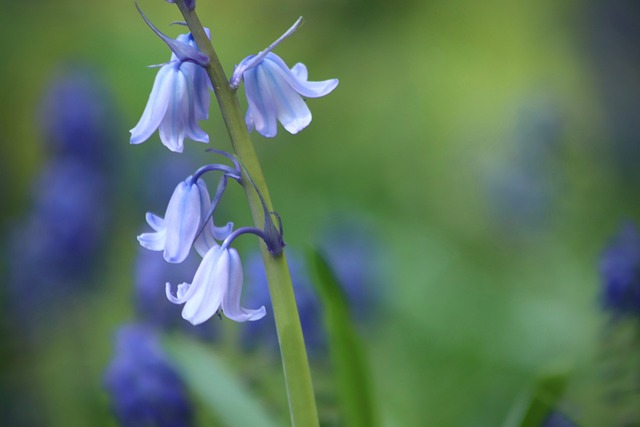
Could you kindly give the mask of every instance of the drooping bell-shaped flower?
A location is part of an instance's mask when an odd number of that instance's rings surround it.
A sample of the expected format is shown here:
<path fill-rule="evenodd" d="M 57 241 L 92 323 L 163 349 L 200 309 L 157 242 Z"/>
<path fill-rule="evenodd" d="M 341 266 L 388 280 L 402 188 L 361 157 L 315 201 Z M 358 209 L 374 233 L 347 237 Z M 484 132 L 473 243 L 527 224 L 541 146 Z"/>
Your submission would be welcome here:
<path fill-rule="evenodd" d="M 298 63 L 290 70 L 283 60 L 271 51 L 258 65 L 245 71 L 243 77 L 248 104 L 248 108 L 245 120 L 250 131 L 254 129 L 265 137 L 276 137 L 278 120 L 289 133 L 296 134 L 310 124 L 312 117 L 311 113 L 303 98 L 318 98 L 328 94 L 339 84 L 337 79 L 315 82 L 308 81 L 308 71 L 304 64 Z M 243 61 L 251 61 L 252 56 Z"/>
<path fill-rule="evenodd" d="M 170 62 L 162 65 L 157 75 L 147 104 L 139 122 L 131 131 L 131 144 L 138 144 L 144 142 L 157 130 L 164 145 L 172 151 L 177 152 L 183 152 L 183 142 L 185 138 L 206 143 L 210 140 L 208 136 L 199 126 L 198 120 L 208 119 L 209 97 L 209 81 L 205 71 L 201 65 L 205 65 L 209 58 L 198 50 L 195 41 L 190 33 L 180 35 L 174 40 L 161 33 L 142 15 L 146 22 L 152 29 L 173 51 Z"/>
<path fill-rule="evenodd" d="M 240 258 L 236 250 L 215 245 L 206 253 L 197 271 L 191 284 L 185 283 L 178 285 L 176 297 L 171 292 L 171 283 L 166 283 L 166 290 L 167 298 L 174 304 L 184 304 L 182 314 L 183 318 L 195 325 L 205 322 L 221 309 L 225 316 L 237 322 L 253 321 L 261 319 L 266 313 L 264 306 L 254 310 L 242 308 L 240 302 L 242 290 L 243 276 Z"/>
<path fill-rule="evenodd" d="M 247 113 L 245 117 L 246 125 L 250 131 L 254 130 L 266 137 L 275 137 L 277 133 L 277 121 L 279 121 L 288 132 L 295 134 L 309 125 L 312 118 L 311 113 L 303 98 L 317 98 L 329 94 L 338 84 L 338 79 L 333 79 L 316 82 L 308 81 L 308 72 L 306 66 L 299 62 L 290 69 L 280 57 L 271 52 L 277 45 L 296 31 L 302 23 L 302 17 L 297 20 L 295 24 L 265 50 L 255 55 L 250 55 L 235 67 L 230 83 L 233 88 L 237 88 L 242 80 L 244 80 L 248 106 Z"/>
<path fill-rule="evenodd" d="M 164 251 L 164 257 L 167 262 L 180 263 L 186 258 L 193 244 L 202 221 L 202 204 L 209 203 L 207 186 L 200 178 L 195 184 L 190 176 L 184 181 L 180 182 L 176 188 L 168 204 L 164 219 L 152 213 L 147 213 L 146 218 L 147 222 L 155 232 L 141 234 L 138 238 L 141 245 L 149 250 Z"/>

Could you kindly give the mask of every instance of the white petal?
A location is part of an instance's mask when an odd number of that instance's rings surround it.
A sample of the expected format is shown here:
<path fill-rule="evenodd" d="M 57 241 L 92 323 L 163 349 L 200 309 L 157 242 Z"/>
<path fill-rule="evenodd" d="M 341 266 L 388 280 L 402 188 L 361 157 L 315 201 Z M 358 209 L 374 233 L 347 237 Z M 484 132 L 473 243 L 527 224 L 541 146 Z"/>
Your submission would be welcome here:
<path fill-rule="evenodd" d="M 173 296 L 171 292 L 171 285 L 168 281 L 165 286 L 165 292 L 167 297 L 169 301 L 175 304 L 182 304 L 188 300 L 191 297 L 195 290 L 196 289 L 190 285 L 192 284 L 184 283 L 178 285 L 177 296 Z"/>
<path fill-rule="evenodd" d="M 144 233 L 138 236 L 137 238 L 141 246 L 147 249 L 154 251 L 160 251 L 164 250 L 166 238 L 166 234 L 165 230 L 161 230 L 156 232 L 150 233 Z"/>
<path fill-rule="evenodd" d="M 187 256 L 193 243 L 200 224 L 200 199 L 198 189 L 196 185 L 189 185 L 190 177 L 187 180 L 180 183 L 176 188 L 169 202 L 165 216 L 164 222 L 167 234 L 164 251 L 164 257 L 167 262 L 176 263 L 182 262 Z"/>
<path fill-rule="evenodd" d="M 230 261 L 229 285 L 222 302 L 222 308 L 226 317 L 237 322 L 253 321 L 258 320 L 265 316 L 266 310 L 264 306 L 254 310 L 241 307 L 240 302 L 242 290 L 243 276 L 240 257 L 235 249 L 229 249 Z"/>
<path fill-rule="evenodd" d="M 191 287 L 188 293 L 189 297 L 184 306 L 182 313 L 183 318 L 187 320 L 194 325 L 202 323 L 214 315 L 220 307 L 222 300 L 227 289 L 229 277 L 229 260 L 228 251 L 224 250 L 219 247 L 214 247 L 204 257 L 196 273 Z"/>
<path fill-rule="evenodd" d="M 156 76 L 152 90 L 146 106 L 141 118 L 134 128 L 130 130 L 131 136 L 130 143 L 137 144 L 144 142 L 154 133 L 159 126 L 166 112 L 170 98 L 169 88 L 171 83 L 169 75 L 172 66 L 166 65 L 161 68 Z"/>
<path fill-rule="evenodd" d="M 333 79 L 316 82 L 309 82 L 306 78 L 302 80 L 298 79 L 296 74 L 302 72 L 300 65 L 304 66 L 302 64 L 296 65 L 296 73 L 289 69 L 281 58 L 271 52 L 263 62 L 264 66 L 268 63 L 272 69 L 277 70 L 277 73 L 297 92 L 304 97 L 313 98 L 322 97 L 332 92 L 339 83 L 337 79 Z"/>

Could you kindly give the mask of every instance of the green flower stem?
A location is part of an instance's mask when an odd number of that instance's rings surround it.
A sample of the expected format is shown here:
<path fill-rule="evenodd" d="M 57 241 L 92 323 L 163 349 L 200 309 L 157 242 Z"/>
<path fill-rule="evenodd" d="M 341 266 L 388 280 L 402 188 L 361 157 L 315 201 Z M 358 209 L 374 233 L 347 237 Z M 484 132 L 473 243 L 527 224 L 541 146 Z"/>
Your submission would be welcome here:
<path fill-rule="evenodd" d="M 265 245 L 261 243 L 261 250 L 269 286 L 279 341 L 288 396 L 292 424 L 296 427 L 318 426 L 318 417 L 309 367 L 289 270 L 285 255 L 275 257 L 270 254 Z M 266 183 L 246 126 L 243 114 L 235 92 L 231 87 L 215 51 L 196 13 L 187 9 L 183 0 L 175 0 L 200 50 L 210 58 L 210 63 L 206 70 L 213 85 L 217 100 L 235 153 L 259 190 L 269 210 L 273 210 Z M 255 226 L 261 228 L 264 224 L 264 211 L 258 194 L 251 185 L 244 185 Z M 245 183 L 249 182 L 248 177 L 242 177 Z"/>

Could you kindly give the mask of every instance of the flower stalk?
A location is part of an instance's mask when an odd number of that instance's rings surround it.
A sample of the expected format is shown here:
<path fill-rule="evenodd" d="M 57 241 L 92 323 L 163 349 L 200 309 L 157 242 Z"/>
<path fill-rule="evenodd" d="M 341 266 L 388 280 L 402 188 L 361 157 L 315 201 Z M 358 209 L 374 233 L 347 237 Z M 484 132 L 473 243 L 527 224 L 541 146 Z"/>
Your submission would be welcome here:
<path fill-rule="evenodd" d="M 289 270 L 285 254 L 277 256 L 272 255 L 265 244 L 261 242 L 260 247 L 267 276 L 279 341 L 292 423 L 296 427 L 307 427 L 318 426 L 318 417 L 309 367 Z M 211 81 L 234 151 L 243 166 L 243 182 L 253 181 L 253 185 L 244 185 L 245 190 L 255 226 L 260 228 L 265 222 L 265 215 L 273 209 L 266 183 L 246 126 L 244 117 L 235 90 L 231 87 L 215 51 L 195 11 L 187 6 L 184 0 L 174 0 L 181 12 L 200 51 L 209 58 L 209 63 L 204 68 Z"/>

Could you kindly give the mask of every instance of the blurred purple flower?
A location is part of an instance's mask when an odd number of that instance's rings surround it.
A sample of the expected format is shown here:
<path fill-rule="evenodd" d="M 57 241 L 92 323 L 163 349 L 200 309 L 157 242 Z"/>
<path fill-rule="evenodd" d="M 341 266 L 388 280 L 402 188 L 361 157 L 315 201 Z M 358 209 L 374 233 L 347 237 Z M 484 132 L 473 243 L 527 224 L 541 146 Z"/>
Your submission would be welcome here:
<path fill-rule="evenodd" d="M 262 259 L 260 253 L 255 253 L 250 256 L 245 264 L 247 268 L 247 281 L 248 285 L 245 297 L 245 303 L 250 306 L 257 306 L 264 305 L 267 313 L 263 321 L 247 323 L 244 327 L 242 341 L 246 348 L 253 349 L 265 345 L 276 353 L 278 346 L 277 335 L 267 280 Z M 325 349 L 326 343 L 326 335 L 322 323 L 320 303 L 312 285 L 307 268 L 301 256 L 293 250 L 287 251 L 287 257 L 306 347 L 310 355 L 316 355 Z"/>
<path fill-rule="evenodd" d="M 576 424 L 560 412 L 556 411 L 552 411 L 546 418 L 541 427 L 576 427 Z"/>
<path fill-rule="evenodd" d="M 84 288 L 97 262 L 106 240 L 109 220 L 109 195 L 104 177 L 77 158 L 54 159 L 42 173 L 35 185 L 33 209 L 24 220 L 13 227 L 8 249 L 11 255 L 9 259 L 9 294 L 12 300 L 12 307 L 30 317 L 29 313 L 38 312 L 51 305 L 52 297 L 76 290 L 81 283 Z"/>
<path fill-rule="evenodd" d="M 117 333 L 115 354 L 105 373 L 104 384 L 110 396 L 113 410 L 122 427 L 152 426 L 157 427 L 185 427 L 193 425 L 193 411 L 183 382 L 162 350 L 157 334 L 152 328 L 142 325 L 133 324 L 121 327 Z"/>
<path fill-rule="evenodd" d="M 381 297 L 384 268 L 384 259 L 383 248 L 375 234 L 375 227 L 367 225 L 366 220 L 337 216 L 332 218 L 320 232 L 318 246 L 334 271 L 340 283 L 344 286 L 345 294 L 350 309 L 356 320 L 362 323 L 366 323 L 374 312 Z"/>
<path fill-rule="evenodd" d="M 81 67 L 77 67 L 56 78 L 50 84 L 49 89 L 42 102 L 39 117 L 39 121 L 46 146 L 56 156 L 72 156 L 95 165 L 103 165 L 110 156 L 111 150 L 109 144 L 114 134 L 113 128 L 114 116 L 111 100 L 104 84 L 89 70 Z"/>
<path fill-rule="evenodd" d="M 604 307 L 618 314 L 640 314 L 640 235 L 635 225 L 630 222 L 622 226 L 617 234 L 602 254 L 600 262 L 600 273 L 602 281 L 602 299 Z"/>

